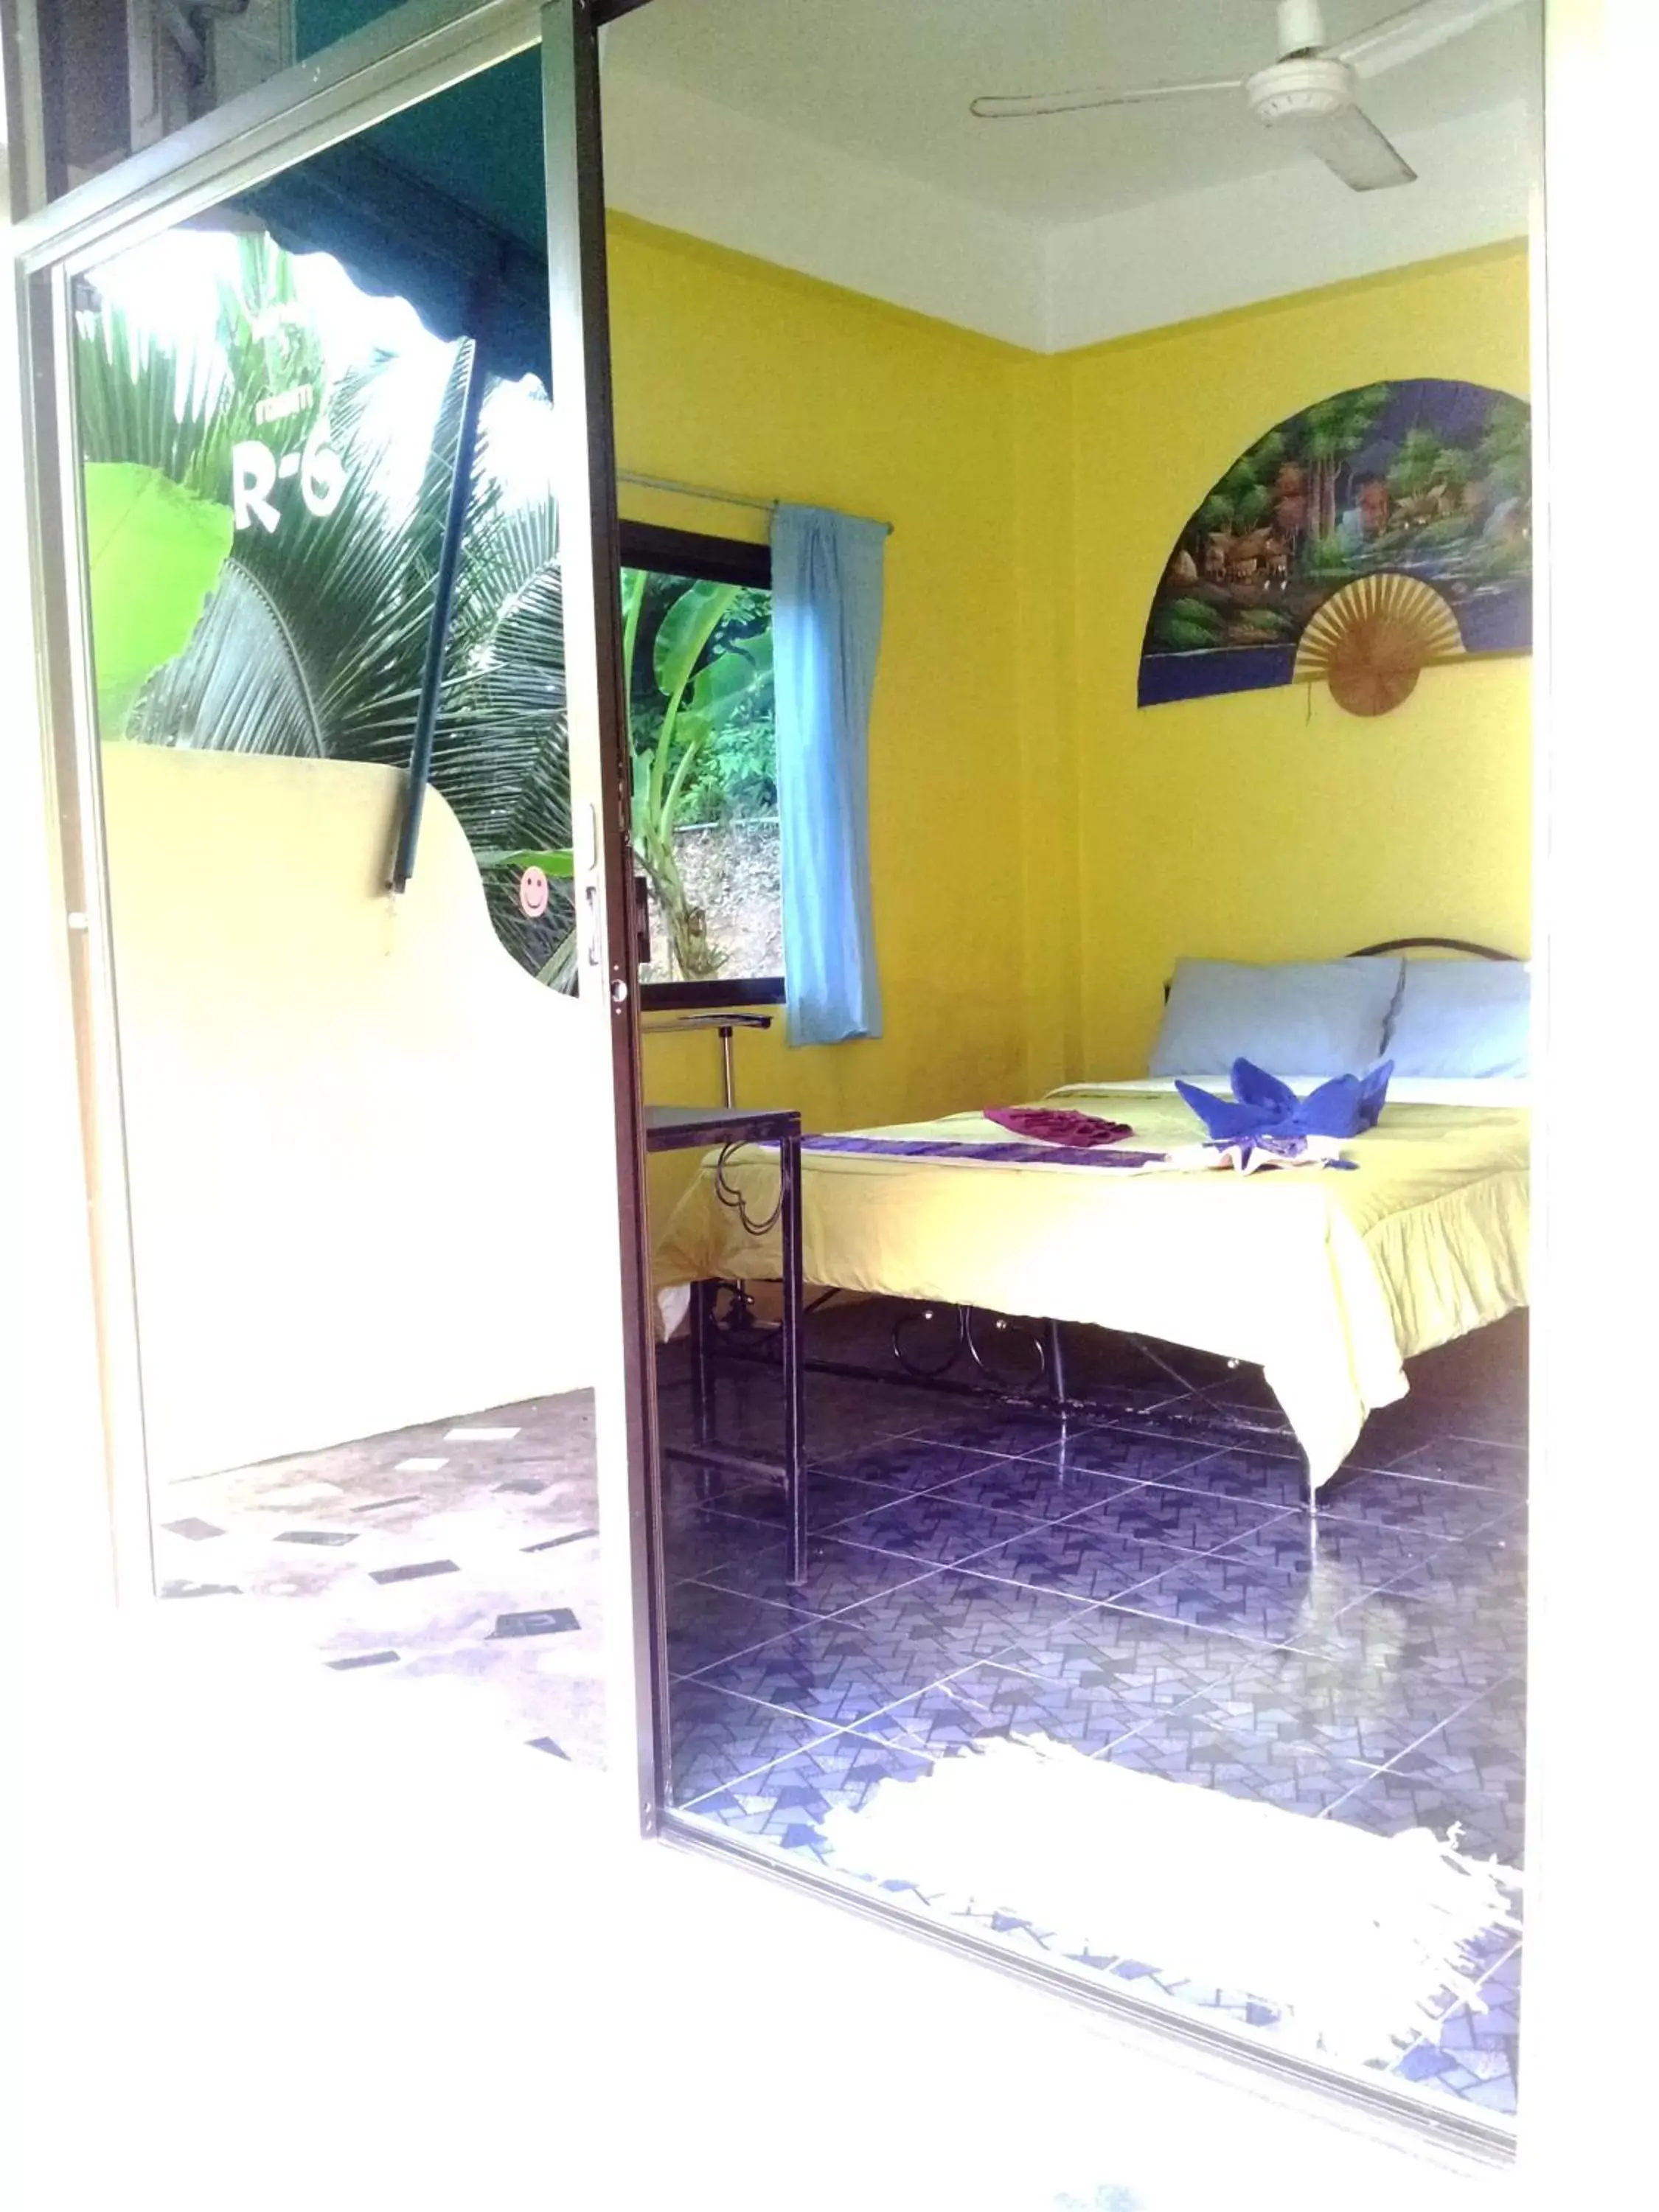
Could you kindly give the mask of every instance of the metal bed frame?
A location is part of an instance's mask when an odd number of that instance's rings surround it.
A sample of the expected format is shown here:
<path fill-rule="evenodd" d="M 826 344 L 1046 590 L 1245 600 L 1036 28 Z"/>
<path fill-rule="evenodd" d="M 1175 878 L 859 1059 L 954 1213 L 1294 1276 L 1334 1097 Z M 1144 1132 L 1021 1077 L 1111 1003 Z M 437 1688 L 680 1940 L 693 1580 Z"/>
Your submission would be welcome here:
<path fill-rule="evenodd" d="M 934 1302 L 904 1301 L 889 1331 L 893 1364 L 883 1367 L 799 1353 L 805 1370 L 858 1380 L 929 1389 L 942 1394 L 1028 1407 L 1036 1403 L 1064 1418 L 1098 1412 L 1098 1402 L 1069 1390 L 1063 1332 L 1060 1322 Z M 736 1365 L 772 1364 L 781 1357 L 782 1331 L 757 1322 L 746 1285 L 724 1281 L 714 1286 L 692 1346 L 693 1389 L 699 1406 L 713 1407 L 714 1364 L 723 1360 Z M 1413 936 L 1379 941 L 1343 957 L 1357 958 L 1422 951 L 1445 951 L 1498 962 L 1512 962 L 1516 956 L 1478 942 L 1440 936 Z M 1127 1333 L 1123 1339 L 1148 1363 L 1183 1389 L 1190 1383 L 1152 1342 Z M 997 1354 L 1005 1345 L 1018 1345 L 1022 1364 L 1033 1370 L 1024 1376 L 1000 1370 Z M 807 1319 L 844 1294 L 834 1287 L 823 1291 L 804 1308 Z M 945 1340 L 930 1353 L 921 1348 L 921 1333 L 944 1324 Z M 1242 1433 L 1270 1432 L 1241 1407 L 1236 1425 Z M 729 1302 L 720 1310 L 721 1291 Z"/>

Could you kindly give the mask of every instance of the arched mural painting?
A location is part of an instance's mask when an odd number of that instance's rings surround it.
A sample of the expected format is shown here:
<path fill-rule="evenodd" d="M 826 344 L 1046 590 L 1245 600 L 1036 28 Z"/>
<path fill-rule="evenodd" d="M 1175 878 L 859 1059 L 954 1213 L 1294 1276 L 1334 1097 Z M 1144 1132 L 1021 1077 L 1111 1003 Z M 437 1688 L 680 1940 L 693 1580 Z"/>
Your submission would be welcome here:
<path fill-rule="evenodd" d="M 1340 702 L 1359 714 L 1383 713 L 1409 692 L 1422 665 L 1473 654 L 1527 652 L 1531 643 L 1531 422 L 1526 402 L 1489 387 L 1442 380 L 1408 380 L 1361 386 L 1323 398 L 1275 426 L 1235 461 L 1189 519 L 1170 554 L 1149 613 L 1139 665 L 1139 704 L 1146 705 L 1325 679 Z"/>

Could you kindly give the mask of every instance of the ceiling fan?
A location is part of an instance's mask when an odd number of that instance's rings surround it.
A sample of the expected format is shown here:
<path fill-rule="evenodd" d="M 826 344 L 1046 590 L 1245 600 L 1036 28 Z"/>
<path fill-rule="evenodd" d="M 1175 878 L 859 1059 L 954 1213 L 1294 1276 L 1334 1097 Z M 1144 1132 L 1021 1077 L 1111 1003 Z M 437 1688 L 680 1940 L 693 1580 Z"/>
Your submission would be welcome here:
<path fill-rule="evenodd" d="M 1328 45 L 1319 0 L 1279 0 L 1277 14 L 1279 58 L 1245 78 L 975 97 L 970 112 L 981 119 L 1011 119 L 1243 90 L 1254 118 L 1268 129 L 1284 129 L 1355 191 L 1386 188 L 1413 182 L 1416 173 L 1358 105 L 1358 82 L 1417 59 L 1513 5 L 1520 0 L 1419 0 L 1335 45 Z"/>

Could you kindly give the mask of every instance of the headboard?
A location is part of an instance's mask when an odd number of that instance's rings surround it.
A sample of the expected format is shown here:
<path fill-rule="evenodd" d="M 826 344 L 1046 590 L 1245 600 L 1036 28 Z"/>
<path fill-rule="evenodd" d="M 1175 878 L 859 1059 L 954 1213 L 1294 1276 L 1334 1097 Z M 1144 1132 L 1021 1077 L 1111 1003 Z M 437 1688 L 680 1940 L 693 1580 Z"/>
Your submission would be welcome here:
<path fill-rule="evenodd" d="M 1385 940 L 1360 949 L 1344 957 L 1358 958 L 1421 949 L 1443 950 L 1493 961 L 1513 962 L 1516 956 L 1472 941 L 1431 936 L 1419 936 Z"/>
<path fill-rule="evenodd" d="M 1432 936 L 1417 936 L 1382 941 L 1364 947 L 1342 957 L 1354 959 L 1419 950 L 1442 950 L 1497 962 L 1513 963 L 1518 957 L 1473 941 Z M 1170 995 L 1170 984 L 1167 980 L 1162 987 L 1166 1005 Z"/>

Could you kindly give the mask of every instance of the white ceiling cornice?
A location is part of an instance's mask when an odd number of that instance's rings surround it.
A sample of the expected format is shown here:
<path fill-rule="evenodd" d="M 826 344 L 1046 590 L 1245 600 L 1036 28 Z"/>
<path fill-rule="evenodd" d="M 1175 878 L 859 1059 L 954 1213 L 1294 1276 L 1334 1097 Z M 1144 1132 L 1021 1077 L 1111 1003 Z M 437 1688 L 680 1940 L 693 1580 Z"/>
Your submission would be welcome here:
<path fill-rule="evenodd" d="M 1528 107 L 1520 100 L 1398 137 L 1421 181 L 1395 191 L 1354 195 L 1313 162 L 1235 180 L 1046 229 L 611 63 L 605 68 L 605 148 L 608 204 L 638 217 L 1036 352 L 1062 351 L 1526 234 L 1531 154 Z"/>
<path fill-rule="evenodd" d="M 1518 100 L 1397 138 L 1419 182 L 1397 190 L 1354 194 L 1314 161 L 1112 212 L 1048 234 L 1045 351 L 1062 351 L 1527 234 L 1528 222 L 1529 125 L 1526 104 Z"/>
<path fill-rule="evenodd" d="M 945 191 L 658 81 L 629 74 L 608 64 L 605 73 L 604 149 L 607 204 L 625 212 L 992 337 L 1042 350 L 1048 316 L 1043 238 L 1036 228 Z"/>

